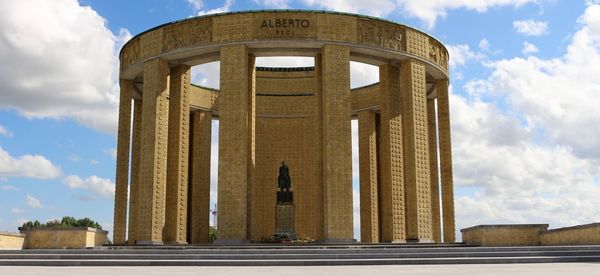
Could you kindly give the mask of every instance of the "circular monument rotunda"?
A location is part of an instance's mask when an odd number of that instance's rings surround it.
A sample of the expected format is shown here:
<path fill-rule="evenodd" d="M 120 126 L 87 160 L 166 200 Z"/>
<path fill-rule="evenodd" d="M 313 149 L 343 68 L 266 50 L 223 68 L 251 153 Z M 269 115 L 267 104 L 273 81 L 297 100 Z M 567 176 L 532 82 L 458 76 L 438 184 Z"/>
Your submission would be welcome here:
<path fill-rule="evenodd" d="M 342 13 L 284 10 L 228 13 L 191 18 L 162 25 L 137 35 L 124 45 L 120 55 L 120 91 L 114 225 L 114 244 L 199 244 L 208 243 L 211 145 L 211 120 L 219 120 L 217 243 L 240 243 L 263 240 L 279 232 L 291 233 L 298 238 L 330 243 L 353 243 L 353 209 L 351 120 L 358 119 L 360 168 L 360 242 L 454 242 L 455 232 L 448 92 L 448 52 L 438 40 L 416 29 L 377 18 Z M 220 60 L 220 90 L 190 84 L 190 67 Z M 379 82 L 352 90 L 350 83 L 350 60 L 379 66 Z M 255 66 L 255 58 L 266 56 L 301 56 L 314 58 L 314 67 L 268 68 Z"/>

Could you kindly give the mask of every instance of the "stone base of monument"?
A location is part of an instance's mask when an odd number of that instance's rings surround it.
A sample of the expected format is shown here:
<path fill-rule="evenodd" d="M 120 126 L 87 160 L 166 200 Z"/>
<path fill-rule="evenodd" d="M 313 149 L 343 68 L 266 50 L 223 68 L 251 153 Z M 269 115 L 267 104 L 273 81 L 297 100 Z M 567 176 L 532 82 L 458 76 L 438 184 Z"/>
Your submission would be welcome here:
<path fill-rule="evenodd" d="M 294 207 L 293 203 L 289 202 L 279 203 L 276 206 L 276 230 L 275 234 L 280 236 L 284 235 L 288 237 L 289 239 L 293 240 L 297 239 L 295 230 Z"/>

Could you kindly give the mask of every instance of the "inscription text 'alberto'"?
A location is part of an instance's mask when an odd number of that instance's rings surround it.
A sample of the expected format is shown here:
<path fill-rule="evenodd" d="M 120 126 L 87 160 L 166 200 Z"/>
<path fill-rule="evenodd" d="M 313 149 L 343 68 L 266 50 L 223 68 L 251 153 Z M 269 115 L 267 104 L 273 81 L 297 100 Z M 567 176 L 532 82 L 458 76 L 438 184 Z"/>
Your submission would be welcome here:
<path fill-rule="evenodd" d="M 302 29 L 310 27 L 310 21 L 306 19 L 288 18 L 284 18 L 282 19 L 266 19 L 262 21 L 260 28 L 263 29 L 267 28 L 268 29 L 276 29 L 274 33 L 278 36 L 294 36 L 294 29 Z"/>

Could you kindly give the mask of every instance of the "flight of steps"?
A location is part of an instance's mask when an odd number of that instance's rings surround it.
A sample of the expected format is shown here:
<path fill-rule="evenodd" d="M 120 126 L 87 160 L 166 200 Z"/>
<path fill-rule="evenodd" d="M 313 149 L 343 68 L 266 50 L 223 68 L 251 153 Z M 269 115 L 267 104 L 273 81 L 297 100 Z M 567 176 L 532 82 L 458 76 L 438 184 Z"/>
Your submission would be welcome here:
<path fill-rule="evenodd" d="M 516 247 L 470 247 L 459 244 L 441 245 L 374 244 L 334 245 L 254 245 L 188 246 L 158 246 L 130 247 L 109 246 L 96 248 L 56 250 L 57 249 L 0 250 L 0 266 L 285 266 L 318 265 L 382 265 L 455 264 L 485 264 L 530 263 L 585 262 L 600 262 L 600 246 L 538 246 Z"/>

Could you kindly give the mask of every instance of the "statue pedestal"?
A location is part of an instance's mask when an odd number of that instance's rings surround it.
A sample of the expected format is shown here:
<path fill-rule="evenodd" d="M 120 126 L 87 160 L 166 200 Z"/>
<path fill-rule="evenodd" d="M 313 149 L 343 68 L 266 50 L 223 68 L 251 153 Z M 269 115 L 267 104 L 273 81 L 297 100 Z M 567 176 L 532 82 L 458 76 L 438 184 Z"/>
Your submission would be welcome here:
<path fill-rule="evenodd" d="M 286 202 L 284 203 L 278 203 L 276 206 L 276 234 L 283 235 L 287 235 L 288 238 L 293 240 L 297 239 L 295 231 L 294 206 L 292 202 Z"/>

